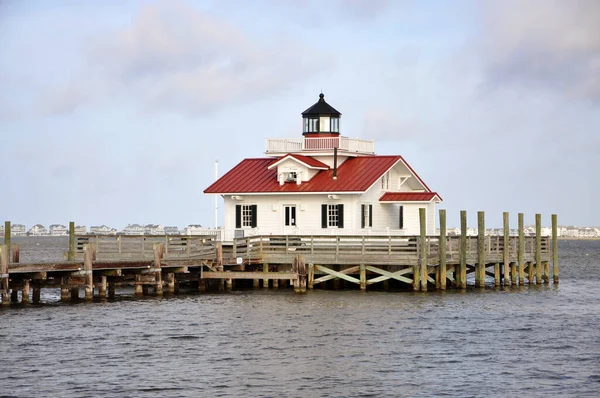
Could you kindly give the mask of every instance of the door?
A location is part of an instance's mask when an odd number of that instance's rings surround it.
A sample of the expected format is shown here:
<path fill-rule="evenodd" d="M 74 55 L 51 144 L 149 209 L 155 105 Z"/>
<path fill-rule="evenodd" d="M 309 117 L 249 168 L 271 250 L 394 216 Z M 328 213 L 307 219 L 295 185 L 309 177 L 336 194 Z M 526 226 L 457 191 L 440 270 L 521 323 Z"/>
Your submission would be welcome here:
<path fill-rule="evenodd" d="M 296 229 L 296 205 L 284 205 L 284 233 L 286 234 L 293 233 Z"/>

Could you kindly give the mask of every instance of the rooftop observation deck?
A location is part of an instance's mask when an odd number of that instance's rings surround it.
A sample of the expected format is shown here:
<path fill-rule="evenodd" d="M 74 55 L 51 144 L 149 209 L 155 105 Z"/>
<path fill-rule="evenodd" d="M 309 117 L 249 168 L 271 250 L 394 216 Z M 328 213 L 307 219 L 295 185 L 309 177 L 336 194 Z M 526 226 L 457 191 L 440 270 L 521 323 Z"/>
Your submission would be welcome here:
<path fill-rule="evenodd" d="M 340 137 L 309 138 L 305 137 L 299 138 L 289 138 L 267 139 L 266 144 L 266 154 L 276 155 L 281 154 L 305 152 L 316 153 L 327 152 L 331 152 L 334 148 L 338 148 L 338 151 L 350 154 L 363 155 L 374 155 L 374 141 L 361 140 L 357 138 Z"/>

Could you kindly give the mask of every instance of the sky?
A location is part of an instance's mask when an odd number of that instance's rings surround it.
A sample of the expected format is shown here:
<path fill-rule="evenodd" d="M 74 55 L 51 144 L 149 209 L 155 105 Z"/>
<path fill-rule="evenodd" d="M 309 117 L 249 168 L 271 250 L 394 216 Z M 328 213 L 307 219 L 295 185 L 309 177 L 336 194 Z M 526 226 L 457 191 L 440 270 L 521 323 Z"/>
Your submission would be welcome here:
<path fill-rule="evenodd" d="M 184 226 L 197 223 L 210 228 L 215 225 L 214 196 L 202 193 L 214 180 L 216 159 L 220 176 L 245 158 L 264 156 L 266 138 L 301 138 L 301 113 L 325 94 L 326 101 L 342 113 L 340 131 L 343 136 L 374 140 L 377 155 L 402 155 L 428 185 L 445 199 L 438 208 L 448 209 L 448 225 L 459 225 L 459 210 L 467 210 L 469 225 L 476 225 L 476 211 L 486 211 L 486 226 L 501 227 L 502 212 L 509 211 L 513 227 L 519 212 L 525 213 L 525 224 L 533 224 L 535 213 L 542 213 L 544 226 L 550 224 L 550 214 L 557 213 L 560 225 L 600 226 L 600 212 L 596 203 L 600 194 L 600 4 L 597 0 L 408 1 L 362 0 L 148 1 L 0 1 L 0 219 L 28 226 L 56 224 L 107 225 L 118 229 L 132 223 Z M 224 218 L 219 208 L 219 225 Z"/>

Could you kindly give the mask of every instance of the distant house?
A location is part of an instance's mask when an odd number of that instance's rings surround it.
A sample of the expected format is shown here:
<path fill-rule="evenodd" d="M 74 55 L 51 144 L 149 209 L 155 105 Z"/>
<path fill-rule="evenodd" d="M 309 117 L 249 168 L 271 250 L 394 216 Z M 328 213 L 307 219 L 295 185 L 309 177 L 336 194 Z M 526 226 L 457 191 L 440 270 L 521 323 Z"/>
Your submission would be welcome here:
<path fill-rule="evenodd" d="M 153 224 L 149 224 L 144 226 L 144 232 L 142 232 L 146 235 L 164 235 L 165 233 L 164 229 L 161 225 Z"/>
<path fill-rule="evenodd" d="M 137 224 L 130 224 L 123 228 L 122 233 L 125 235 L 144 235 L 145 229 L 145 227 L 141 225 Z"/>
<path fill-rule="evenodd" d="M 167 235 L 179 235 L 180 233 L 179 228 L 175 226 L 165 226 L 164 229 L 164 233 Z"/>
<path fill-rule="evenodd" d="M 26 235 L 26 226 L 22 224 L 13 224 L 15 225 L 11 225 L 11 235 L 14 236 L 22 236 Z"/>
<path fill-rule="evenodd" d="M 75 234 L 78 235 L 85 235 L 87 233 L 86 228 L 86 226 L 76 226 L 75 229 Z"/>
<path fill-rule="evenodd" d="M 48 231 L 47 230 L 44 226 L 40 224 L 37 224 L 28 230 L 27 234 L 31 236 L 44 236 L 48 235 Z"/>
<path fill-rule="evenodd" d="M 186 235 L 203 235 L 205 230 L 201 225 L 188 225 L 184 230 Z"/>
<path fill-rule="evenodd" d="M 224 200 L 226 241 L 238 236 L 261 235 L 382 235 L 410 235 L 419 233 L 421 208 L 425 210 L 427 234 L 435 233 L 436 206 L 442 199 L 436 192 L 432 191 L 401 156 L 377 156 L 374 152 L 374 142 L 340 136 L 340 113 L 326 102 L 322 93 L 316 103 L 302 113 L 303 137 L 267 139 L 266 158 L 246 158 L 207 188 L 203 193 L 221 195 Z"/>
<path fill-rule="evenodd" d="M 51 236 L 64 236 L 68 235 L 68 231 L 66 226 L 65 225 L 57 224 L 51 224 L 49 227 L 49 232 Z"/>
<path fill-rule="evenodd" d="M 112 228 L 109 227 L 105 225 L 100 225 L 102 226 L 91 226 L 90 229 L 90 234 L 99 235 L 113 235 L 117 233 L 116 229 Z"/>

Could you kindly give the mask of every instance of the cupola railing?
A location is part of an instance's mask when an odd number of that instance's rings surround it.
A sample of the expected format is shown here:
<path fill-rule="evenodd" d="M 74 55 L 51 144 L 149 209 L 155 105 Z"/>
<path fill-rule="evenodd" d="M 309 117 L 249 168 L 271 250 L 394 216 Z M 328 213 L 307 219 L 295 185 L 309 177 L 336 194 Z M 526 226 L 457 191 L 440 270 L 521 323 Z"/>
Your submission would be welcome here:
<path fill-rule="evenodd" d="M 314 137 L 292 138 L 286 139 L 282 138 L 278 139 L 267 139 L 267 146 L 266 153 L 282 153 L 305 152 L 320 152 L 333 151 L 334 148 L 338 148 L 338 150 L 358 154 L 366 154 L 370 155 L 374 154 L 374 141 L 360 140 L 362 139 L 343 137 Z"/>

